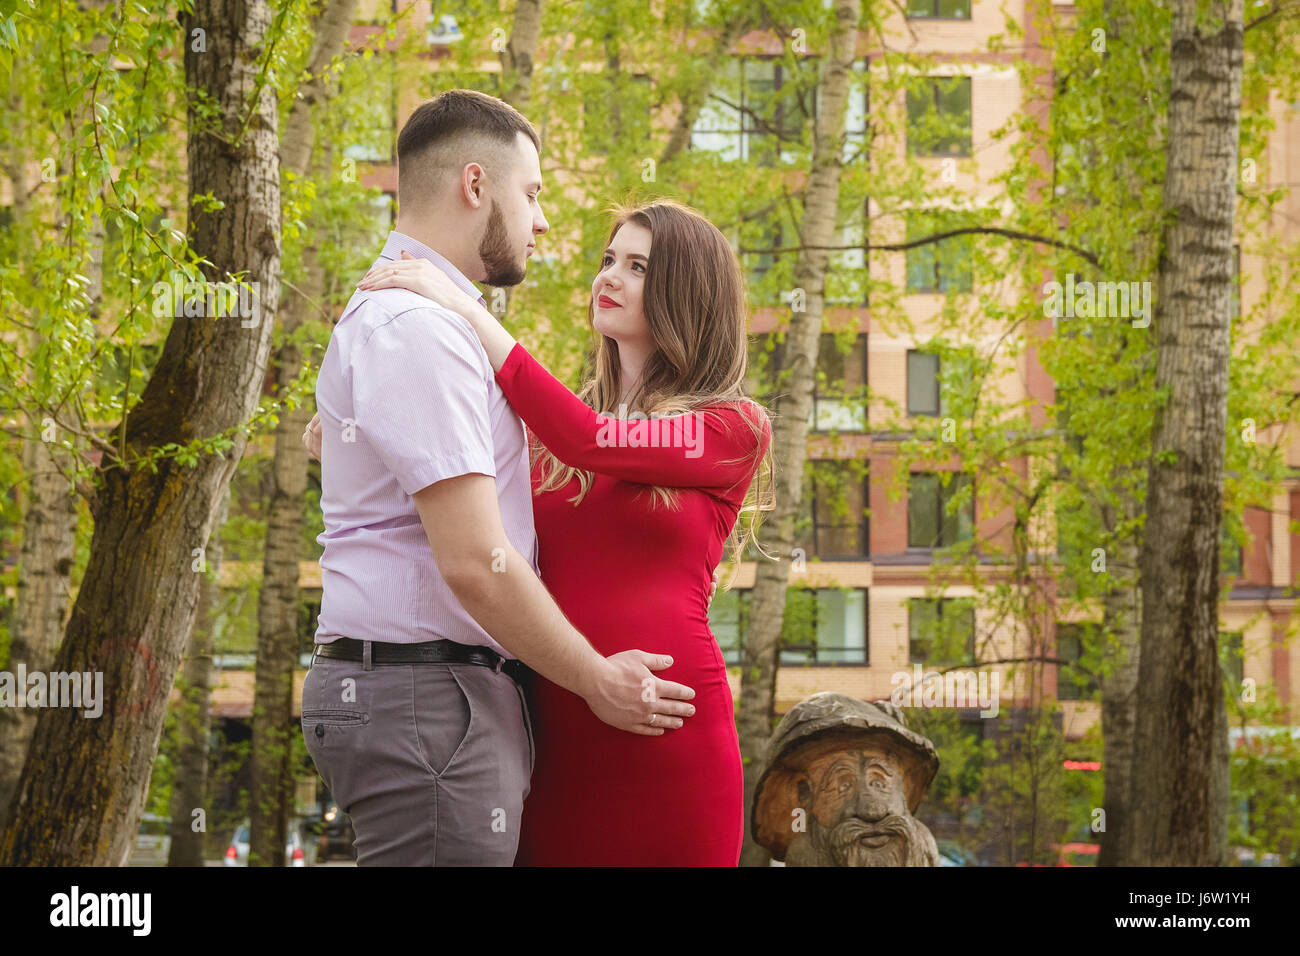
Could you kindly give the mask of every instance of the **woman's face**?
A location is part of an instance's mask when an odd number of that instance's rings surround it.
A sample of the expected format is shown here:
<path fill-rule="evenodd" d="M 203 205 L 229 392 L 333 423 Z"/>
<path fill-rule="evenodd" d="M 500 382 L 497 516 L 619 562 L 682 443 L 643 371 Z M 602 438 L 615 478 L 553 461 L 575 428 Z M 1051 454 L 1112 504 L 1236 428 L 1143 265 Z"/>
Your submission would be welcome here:
<path fill-rule="evenodd" d="M 652 340 L 643 309 L 644 284 L 652 240 L 652 233 L 644 226 L 629 222 L 620 227 L 603 256 L 601 269 L 593 281 L 593 325 L 598 332 L 625 346 L 650 347 Z"/>

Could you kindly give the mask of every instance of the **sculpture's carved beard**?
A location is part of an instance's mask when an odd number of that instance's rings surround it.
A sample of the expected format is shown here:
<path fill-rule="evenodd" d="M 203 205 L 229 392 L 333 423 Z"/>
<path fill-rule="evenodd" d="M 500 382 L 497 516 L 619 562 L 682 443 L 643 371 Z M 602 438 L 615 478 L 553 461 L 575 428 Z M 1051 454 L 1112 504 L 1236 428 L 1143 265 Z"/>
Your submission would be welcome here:
<path fill-rule="evenodd" d="M 809 835 L 821 844 L 831 860 L 831 865 L 861 867 L 925 866 L 924 840 L 918 831 L 918 822 L 911 816 L 891 814 L 873 823 L 853 816 L 826 830 L 815 826 L 819 833 Z"/>

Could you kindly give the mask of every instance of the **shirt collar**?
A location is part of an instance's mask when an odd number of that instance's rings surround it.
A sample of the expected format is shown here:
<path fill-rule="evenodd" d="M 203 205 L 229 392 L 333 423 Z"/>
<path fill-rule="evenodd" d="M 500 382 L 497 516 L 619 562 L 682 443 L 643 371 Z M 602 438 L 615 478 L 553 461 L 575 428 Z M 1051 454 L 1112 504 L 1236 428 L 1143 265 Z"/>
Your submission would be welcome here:
<path fill-rule="evenodd" d="M 447 274 L 458 287 L 487 307 L 485 300 L 476 287 L 447 259 L 417 240 L 405 234 L 392 230 L 381 254 L 383 258 L 397 260 L 401 258 L 401 252 L 405 251 L 414 256 L 427 259 Z"/>

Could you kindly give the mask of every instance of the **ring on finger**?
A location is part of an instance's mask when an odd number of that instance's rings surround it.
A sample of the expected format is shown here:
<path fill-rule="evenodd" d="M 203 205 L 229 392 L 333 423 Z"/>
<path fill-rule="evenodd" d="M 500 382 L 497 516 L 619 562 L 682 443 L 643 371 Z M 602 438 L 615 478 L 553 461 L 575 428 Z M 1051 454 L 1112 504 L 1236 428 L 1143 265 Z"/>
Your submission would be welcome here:
<path fill-rule="evenodd" d="M 658 714 L 652 714 L 649 722 L 650 726 L 655 726 Z"/>

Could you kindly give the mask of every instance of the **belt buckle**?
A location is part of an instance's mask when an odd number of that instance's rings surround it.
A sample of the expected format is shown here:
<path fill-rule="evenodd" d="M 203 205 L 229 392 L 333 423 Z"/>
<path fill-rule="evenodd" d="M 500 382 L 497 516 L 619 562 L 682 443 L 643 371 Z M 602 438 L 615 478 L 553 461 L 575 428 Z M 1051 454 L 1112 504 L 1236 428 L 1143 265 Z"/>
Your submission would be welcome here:
<path fill-rule="evenodd" d="M 495 658 L 492 667 L 495 674 L 500 674 L 507 660 L 502 655 L 492 652 Z"/>

